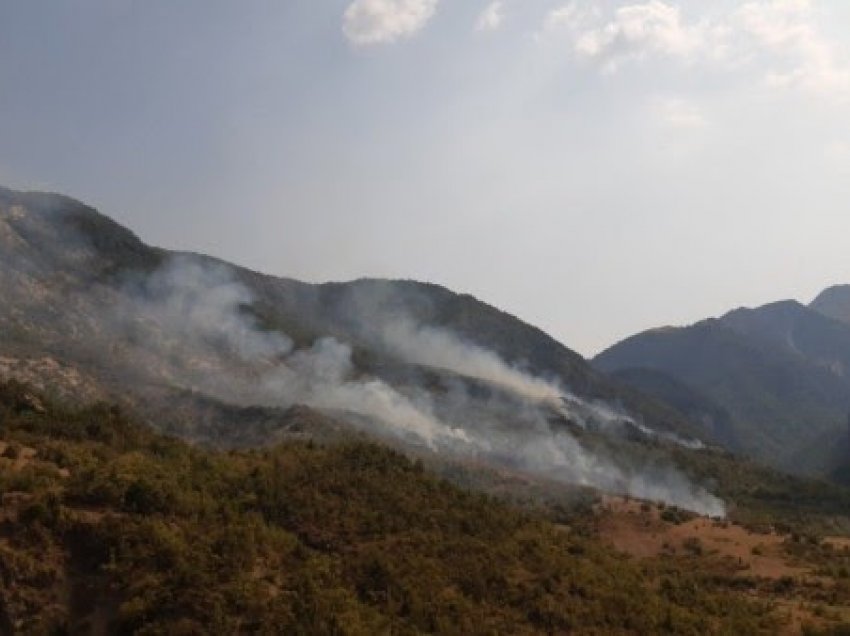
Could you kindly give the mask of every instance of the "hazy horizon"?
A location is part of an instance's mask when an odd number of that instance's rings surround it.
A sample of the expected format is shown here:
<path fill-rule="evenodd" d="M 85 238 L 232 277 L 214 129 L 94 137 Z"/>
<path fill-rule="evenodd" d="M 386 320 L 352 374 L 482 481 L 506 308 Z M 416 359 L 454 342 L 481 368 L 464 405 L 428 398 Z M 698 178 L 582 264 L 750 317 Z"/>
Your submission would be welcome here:
<path fill-rule="evenodd" d="M 207 253 L 266 273 L 314 282 L 370 277 L 422 279 L 466 292 L 532 323 L 587 357 L 647 327 L 687 324 L 731 309 L 791 298 L 807 303 L 826 286 L 850 282 L 850 264 L 844 254 L 850 219 L 842 204 L 850 199 L 850 58 L 843 42 L 850 26 L 850 4 L 799 0 L 626 2 L 383 0 L 184 2 L 86 0 L 80 3 L 8 3 L 0 11 L 0 147 L 0 183 L 12 188 L 52 190 L 78 198 L 123 223 L 152 245 Z"/>

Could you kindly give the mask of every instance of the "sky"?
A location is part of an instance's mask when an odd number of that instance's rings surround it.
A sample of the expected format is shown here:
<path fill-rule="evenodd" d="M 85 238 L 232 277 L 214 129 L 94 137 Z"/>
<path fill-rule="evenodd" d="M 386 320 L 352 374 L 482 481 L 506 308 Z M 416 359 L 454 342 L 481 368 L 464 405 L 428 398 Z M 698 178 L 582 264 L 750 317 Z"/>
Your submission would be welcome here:
<path fill-rule="evenodd" d="M 515 0 L 121 0 L 0 0 L 0 185 L 56 191 L 81 199 L 128 226 L 150 244 L 211 254 L 271 274 L 318 282 L 368 276 L 428 280 L 471 294 L 542 328 L 587 357 L 633 333 L 660 325 L 685 324 L 732 309 L 791 297 L 807 302 L 825 286 L 850 282 L 850 5 L 846 0 L 649 1 Z"/>

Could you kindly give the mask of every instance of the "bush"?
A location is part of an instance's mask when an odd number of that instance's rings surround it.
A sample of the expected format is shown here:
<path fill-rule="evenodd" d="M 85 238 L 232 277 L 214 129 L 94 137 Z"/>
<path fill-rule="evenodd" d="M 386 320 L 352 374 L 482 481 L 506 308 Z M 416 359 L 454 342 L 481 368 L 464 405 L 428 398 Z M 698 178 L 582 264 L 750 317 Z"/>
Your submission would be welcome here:
<path fill-rule="evenodd" d="M 683 548 L 688 552 L 696 556 L 699 556 L 703 554 L 703 548 L 702 543 L 700 539 L 696 537 L 689 537 L 684 540 L 683 544 Z"/>

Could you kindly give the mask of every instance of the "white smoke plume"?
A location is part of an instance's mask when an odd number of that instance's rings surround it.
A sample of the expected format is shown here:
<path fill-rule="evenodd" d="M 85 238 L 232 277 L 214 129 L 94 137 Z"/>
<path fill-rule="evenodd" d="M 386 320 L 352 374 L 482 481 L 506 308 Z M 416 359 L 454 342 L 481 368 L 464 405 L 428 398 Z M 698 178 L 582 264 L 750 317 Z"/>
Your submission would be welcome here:
<path fill-rule="evenodd" d="M 470 377 L 482 380 L 514 392 L 529 399 L 559 404 L 564 392 L 553 383 L 537 378 L 509 365 L 494 353 L 476 345 L 464 342 L 453 334 L 441 329 L 425 326 L 418 326 L 411 318 L 401 318 L 392 321 L 381 330 L 383 344 L 398 357 L 408 362 L 445 369 Z"/>
<path fill-rule="evenodd" d="M 555 410 L 579 424 L 613 425 L 633 420 L 604 404 L 586 402 L 566 391 L 554 381 L 535 377 L 478 345 L 467 343 L 448 331 L 417 324 L 409 318 L 398 318 L 380 325 L 381 344 L 399 360 L 450 371 L 500 389 L 489 398 L 473 397 L 460 379 L 440 399 L 422 386 L 393 387 L 386 380 L 362 374 L 353 364 L 351 346 L 332 337 L 319 338 L 308 347 L 297 349 L 286 334 L 262 329 L 250 311 L 254 299 L 248 287 L 236 280 L 232 269 L 190 257 L 177 257 L 149 276 L 124 288 L 124 299 L 116 303 L 115 317 L 120 330 L 148 355 L 139 355 L 140 364 L 159 365 L 156 371 L 178 383 L 190 382 L 193 388 L 236 403 L 281 406 L 303 403 L 316 408 L 358 414 L 349 421 L 380 435 L 388 435 L 444 453 L 481 458 L 551 479 L 666 502 L 714 516 L 724 515 L 723 503 L 669 466 L 629 466 L 588 450 L 564 427 L 554 431 L 547 418 Z"/>
<path fill-rule="evenodd" d="M 288 354 L 292 349 L 292 342 L 284 333 L 263 331 L 239 309 L 250 304 L 253 298 L 247 287 L 235 281 L 224 266 L 203 265 L 189 258 L 176 257 L 165 267 L 148 276 L 134 292 L 132 304 L 126 307 L 125 318 L 133 318 L 155 328 L 167 342 L 188 351 L 197 351 L 219 346 L 244 361 L 252 361 L 261 357 L 272 358 Z"/>
<path fill-rule="evenodd" d="M 399 436 L 413 435 L 432 448 L 442 438 L 458 441 L 467 440 L 463 430 L 444 425 L 431 414 L 427 404 L 419 406 L 378 378 L 357 378 L 351 359 L 351 347 L 332 338 L 320 338 L 309 349 L 293 350 L 292 340 L 284 334 L 260 329 L 256 321 L 246 310 L 253 300 L 250 290 L 234 279 L 228 267 L 203 263 L 188 257 L 175 257 L 164 267 L 127 288 L 129 298 L 116 305 L 122 329 L 131 332 L 158 361 L 163 356 L 170 368 L 159 370 L 178 380 L 189 378 L 195 386 L 218 397 L 238 402 L 280 405 L 301 403 L 320 408 L 350 411 L 374 418 L 387 425 Z"/>
<path fill-rule="evenodd" d="M 401 436 L 415 435 L 434 450 L 441 439 L 464 443 L 469 439 L 463 430 L 443 424 L 432 414 L 429 403 L 417 404 L 378 378 L 357 378 L 351 359 L 352 352 L 349 346 L 333 338 L 326 337 L 318 340 L 308 349 L 300 350 L 283 360 L 277 368 L 265 375 L 263 386 L 266 393 L 277 398 L 286 397 L 288 402 L 301 402 L 319 408 L 349 411 L 375 418 Z"/>
<path fill-rule="evenodd" d="M 607 430 L 630 425 L 647 437 L 662 439 L 689 448 L 700 448 L 703 444 L 698 440 L 685 439 L 673 433 L 655 430 L 636 420 L 621 409 L 616 409 L 604 402 L 584 400 L 575 395 L 554 379 L 544 379 L 505 361 L 495 353 L 475 344 L 467 342 L 445 329 L 419 325 L 411 317 L 394 317 L 379 329 L 381 344 L 395 356 L 407 362 L 444 369 L 493 384 L 528 399 L 545 403 L 573 422 L 583 427 L 593 426 Z"/>

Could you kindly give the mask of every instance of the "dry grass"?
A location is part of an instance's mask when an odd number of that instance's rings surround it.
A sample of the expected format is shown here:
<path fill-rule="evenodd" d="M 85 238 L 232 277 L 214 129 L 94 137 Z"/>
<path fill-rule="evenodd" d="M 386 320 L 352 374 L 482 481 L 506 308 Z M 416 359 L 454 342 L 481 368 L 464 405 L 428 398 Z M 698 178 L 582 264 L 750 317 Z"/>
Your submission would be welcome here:
<path fill-rule="evenodd" d="M 619 497 L 605 497 L 596 508 L 596 525 L 600 538 L 619 551 L 635 558 L 649 562 L 678 557 L 696 559 L 691 567 L 711 570 L 714 564 L 725 564 L 730 579 L 750 579 L 754 586 L 745 593 L 772 603 L 782 624 L 779 634 L 802 634 L 807 628 L 826 629 L 838 623 L 850 621 L 850 606 L 843 602 L 831 603 L 816 599 L 825 591 L 835 589 L 838 582 L 818 571 L 818 563 L 809 562 L 791 554 L 787 546 L 792 536 L 775 532 L 761 533 L 727 521 L 698 517 L 676 524 L 665 521 L 661 515 L 663 509 L 657 505 Z M 850 550 L 850 537 L 827 537 L 821 543 L 839 551 Z"/>
<path fill-rule="evenodd" d="M 689 552 L 688 545 L 694 546 L 699 545 L 703 553 L 733 560 L 738 563 L 741 574 L 771 579 L 805 576 L 811 574 L 811 568 L 793 564 L 783 548 L 783 542 L 789 537 L 776 533 L 764 534 L 753 532 L 741 526 L 704 517 L 697 517 L 689 521 L 676 525 L 661 520 L 660 507 L 617 497 L 606 497 L 599 507 L 599 528 L 601 536 L 619 551 L 641 558 L 657 557 L 666 554 L 684 554 Z"/>

